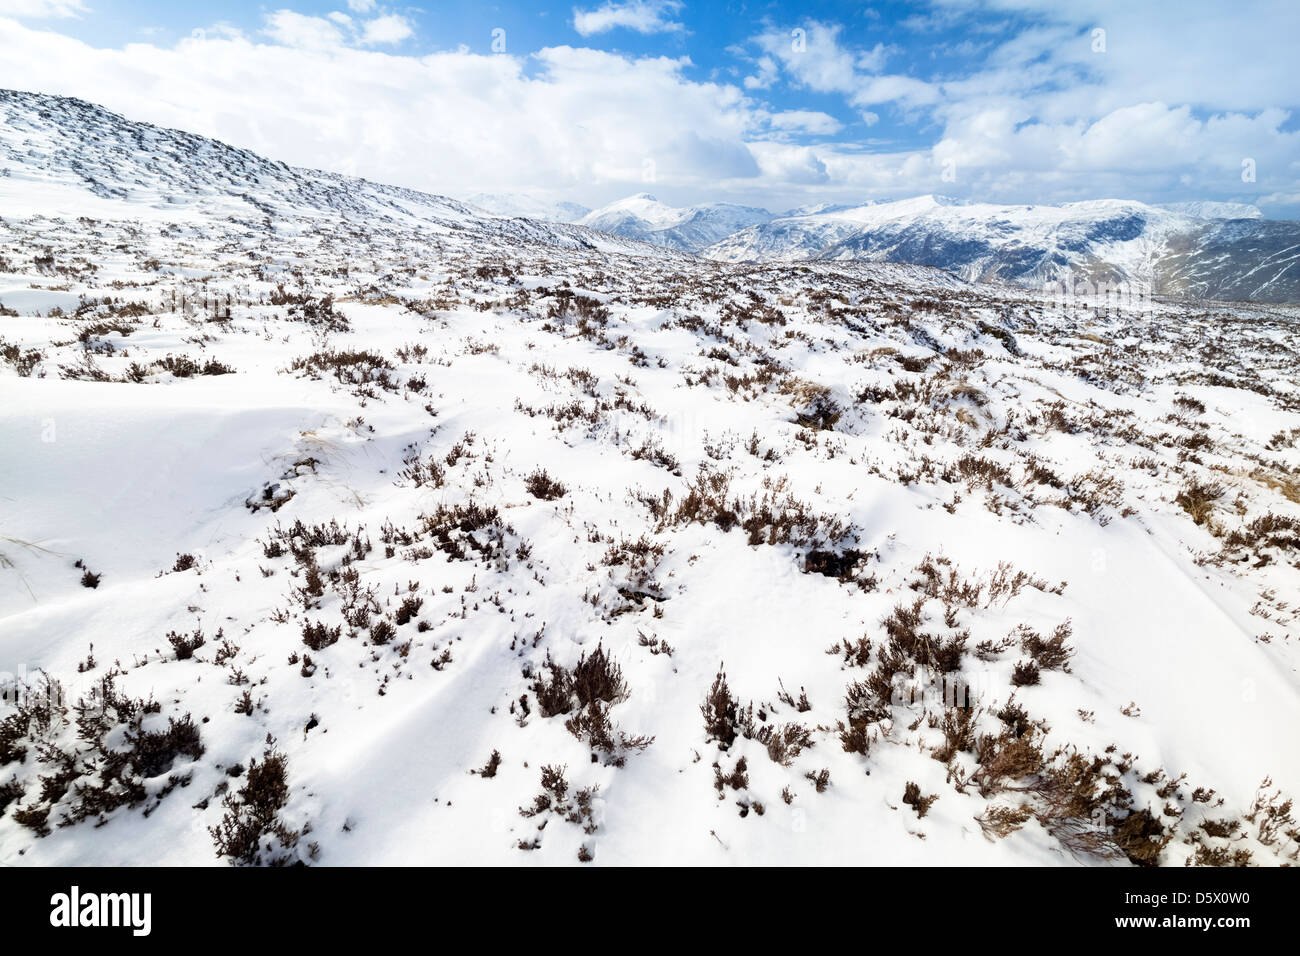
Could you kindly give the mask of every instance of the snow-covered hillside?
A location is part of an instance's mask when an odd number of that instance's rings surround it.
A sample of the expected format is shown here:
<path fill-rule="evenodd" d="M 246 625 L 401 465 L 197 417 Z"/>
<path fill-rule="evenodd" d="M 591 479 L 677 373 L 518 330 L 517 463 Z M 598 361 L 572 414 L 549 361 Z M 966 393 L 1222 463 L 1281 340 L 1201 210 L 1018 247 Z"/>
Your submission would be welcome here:
<path fill-rule="evenodd" d="M 1121 304 L 1051 296 L 916 265 L 852 261 L 721 263 L 576 226 L 487 217 L 448 199 L 302 170 L 55 97 L 0 93 L 0 668 L 11 672 L 0 714 L 0 864 L 559 863 L 1275 864 L 1296 861 L 1300 840 L 1286 797 L 1300 790 L 1300 618 L 1300 325 L 1296 307 L 1147 299 Z"/>
<path fill-rule="evenodd" d="M 564 223 L 504 218 L 449 198 L 322 171 L 294 168 L 207 138 L 132 121 L 80 100 L 0 89 L 0 209 L 7 218 L 48 215 L 121 217 L 130 215 L 152 225 L 218 222 L 222 228 L 269 236 L 301 228 L 303 221 L 360 222 L 372 229 L 403 229 L 434 241 L 450 235 L 476 236 L 486 244 L 531 242 L 614 251 L 656 251 L 635 241 Z"/>

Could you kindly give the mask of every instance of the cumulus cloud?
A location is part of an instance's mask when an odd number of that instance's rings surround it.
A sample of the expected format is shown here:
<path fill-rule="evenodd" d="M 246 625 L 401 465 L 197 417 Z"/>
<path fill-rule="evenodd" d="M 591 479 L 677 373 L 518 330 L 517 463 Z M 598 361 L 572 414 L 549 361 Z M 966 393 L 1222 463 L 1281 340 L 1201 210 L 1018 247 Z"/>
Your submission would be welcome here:
<path fill-rule="evenodd" d="M 409 20 L 403 16 L 395 14 L 387 14 L 364 22 L 361 41 L 368 45 L 378 45 L 395 44 L 412 36 L 414 32 Z"/>
<path fill-rule="evenodd" d="M 125 49 L 97 48 L 82 41 L 0 19 L 0 85 L 84 97 L 134 118 L 208 135 L 293 164 L 334 170 L 453 195 L 520 189 L 639 191 L 649 170 L 658 184 L 708 190 L 729 179 L 755 180 L 761 172 L 746 143 L 755 119 L 737 86 L 687 80 L 685 58 L 629 57 L 583 48 L 551 47 L 527 57 L 450 51 L 411 57 L 338 43 L 336 26 L 323 18 L 272 16 L 267 25 L 275 33 L 248 37 L 196 35 L 171 46 L 134 44 Z"/>
<path fill-rule="evenodd" d="M 344 42 L 344 35 L 337 25 L 326 18 L 303 15 L 287 9 L 282 9 L 269 14 L 267 18 L 266 34 L 278 42 L 291 47 L 321 50 L 339 46 Z"/>
<path fill-rule="evenodd" d="M 773 180 L 796 185 L 825 185 L 829 180 L 826 164 L 815 148 L 762 143 L 754 145 L 753 149 L 760 168 L 766 177 Z"/>
<path fill-rule="evenodd" d="M 757 69 L 743 84 L 753 91 L 776 89 L 783 80 L 793 88 L 838 95 L 871 126 L 888 114 L 908 130 L 933 130 L 930 148 L 892 154 L 912 190 L 938 189 L 985 198 L 1040 202 L 1101 196 L 1263 198 L 1271 187 L 1275 197 L 1291 196 L 1300 182 L 1300 138 L 1290 112 L 1300 101 L 1300 71 L 1294 70 L 1288 49 L 1300 31 L 1300 5 L 1269 0 L 1243 0 L 1229 9 L 1208 0 L 1189 0 L 1175 13 L 1121 0 L 1084 0 L 1066 5 L 1047 0 L 932 0 L 930 11 L 904 21 L 903 28 L 926 35 L 937 29 L 960 28 L 983 36 L 964 50 L 976 62 L 961 71 L 928 72 L 924 59 L 908 57 L 908 71 L 886 69 L 899 61 L 894 47 L 850 42 L 838 25 L 813 21 L 787 28 L 771 26 L 749 40 Z M 862 160 L 843 144 L 836 150 L 820 149 L 831 181 L 879 181 L 880 164 Z M 1259 183 L 1243 183 L 1240 172 L 1244 160 L 1253 159 Z"/>
<path fill-rule="evenodd" d="M 1040 0 L 934 0 L 923 29 L 959 27 L 982 40 L 964 66 L 939 72 L 871 32 L 853 34 L 831 22 L 765 27 L 745 44 L 728 50 L 739 69 L 705 74 L 684 56 L 629 56 L 574 45 L 481 56 L 462 49 L 414 55 L 411 20 L 371 1 L 355 0 L 319 17 L 281 8 L 266 15 L 260 31 L 208 30 L 172 46 L 148 42 L 110 50 L 11 20 L 0 21 L 0 85 L 82 96 L 131 116 L 210 135 L 279 159 L 455 195 L 484 191 L 556 191 L 592 204 L 647 187 L 693 202 L 725 196 L 776 208 L 777 202 L 850 201 L 940 192 L 1006 202 L 1042 202 L 1115 196 L 1153 200 L 1220 199 L 1294 207 L 1300 191 L 1300 71 L 1291 68 L 1288 44 L 1300 31 L 1300 6 L 1239 0 L 1240 21 L 1270 24 L 1267 31 L 1244 25 L 1205 0 L 1188 0 L 1187 16 L 1158 16 L 1129 1 L 1081 0 L 1067 6 Z M 580 31 L 676 29 L 680 3 L 609 3 L 573 14 Z M 61 4 L 0 1 L 0 8 L 54 9 Z M 1106 29 L 1105 52 L 1094 51 L 1093 29 Z M 1254 183 L 1240 177 L 1245 159 L 1256 172 Z M 842 100 L 844 114 L 827 105 L 826 97 Z"/>
<path fill-rule="evenodd" d="M 351 43 L 363 46 L 395 45 L 412 36 L 414 30 L 409 20 L 401 15 L 388 13 L 361 21 L 339 11 L 332 12 L 323 17 L 304 15 L 285 8 L 266 15 L 265 34 L 282 45 L 306 49 L 325 50 Z"/>
<path fill-rule="evenodd" d="M 1286 130 L 1289 112 L 1269 108 L 1254 114 L 1228 113 L 1199 118 L 1190 106 L 1151 102 L 1117 108 L 1096 119 L 1051 123 L 1030 119 L 1021 108 L 993 107 L 967 113 L 949 123 L 943 139 L 934 147 L 935 156 L 969 169 L 995 170 L 1013 167 L 1021 172 L 1059 173 L 1073 176 L 1081 188 L 1094 188 L 1099 174 L 1150 180 L 1153 175 L 1171 184 L 1190 172 L 1209 190 L 1241 188 L 1239 175 L 1242 160 L 1251 157 L 1266 175 L 1293 178 L 1297 170 L 1293 157 L 1300 154 L 1300 130 Z"/>
<path fill-rule="evenodd" d="M 586 37 L 618 28 L 623 28 L 646 34 L 682 31 L 685 25 L 668 18 L 683 8 L 684 4 L 675 0 L 630 0 L 623 2 L 608 1 L 595 10 L 573 9 L 573 26 L 580 35 Z"/>
<path fill-rule="evenodd" d="M 769 73 L 778 62 L 796 85 L 818 92 L 844 94 L 852 100 L 862 87 L 865 75 L 881 69 L 890 52 L 886 45 L 879 43 L 869 50 L 851 49 L 840 42 L 841 25 L 810 21 L 787 30 L 769 30 L 751 39 L 765 54 Z"/>

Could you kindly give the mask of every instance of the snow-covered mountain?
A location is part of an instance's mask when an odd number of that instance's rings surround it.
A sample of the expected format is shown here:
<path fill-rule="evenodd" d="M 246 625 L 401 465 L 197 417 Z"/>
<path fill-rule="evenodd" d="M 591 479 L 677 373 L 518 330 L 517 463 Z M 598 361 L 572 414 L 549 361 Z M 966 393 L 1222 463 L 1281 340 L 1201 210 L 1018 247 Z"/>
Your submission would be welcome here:
<path fill-rule="evenodd" d="M 1189 202 L 1160 204 L 1159 208 L 1165 209 L 1197 218 L 1210 220 L 1223 219 L 1263 219 L 1264 215 L 1260 209 L 1252 204 L 1208 201 L 1193 201 Z"/>
<path fill-rule="evenodd" d="M 328 219 L 426 231 L 429 236 L 481 236 L 486 242 L 525 241 L 560 247 L 588 247 L 658 254 L 651 246 L 575 225 L 531 219 L 507 219 L 451 198 L 323 171 L 292 167 L 205 137 L 133 121 L 78 99 L 0 89 L 0 211 L 5 215 L 133 216 L 156 224 L 218 221 L 271 232 L 300 228 L 299 221 Z"/>
<path fill-rule="evenodd" d="M 1160 207 L 1132 201 L 1106 200 L 1032 206 L 1010 206 L 926 197 L 779 218 L 749 227 L 701 251 L 703 255 L 723 261 L 790 261 L 811 259 L 905 261 L 946 269 L 971 280 L 1000 279 L 1038 287 L 1055 283 L 1140 286 L 1158 294 L 1281 302 L 1300 301 L 1300 223 L 1263 220 L 1255 206 L 1219 203 L 1194 203 Z"/>
<path fill-rule="evenodd" d="M 1300 792 L 1300 385 L 1300 309 L 1283 305 L 1069 300 L 922 265 L 842 260 L 729 264 L 574 225 L 495 217 L 443 197 L 302 169 L 54 96 L 0 95 L 0 866 L 176 864 L 687 864 L 1274 865 L 1300 862 L 1300 835 L 1288 796 Z"/>
<path fill-rule="evenodd" d="M 1037 206 L 1003 206 L 930 196 L 850 207 L 818 206 L 777 217 L 760 208 L 722 203 L 673 208 L 643 193 L 586 213 L 573 203 L 550 204 L 527 196 L 481 194 L 469 202 L 321 171 L 298 169 L 192 134 L 135 123 L 83 101 L 4 91 L 0 96 L 0 201 L 9 215 L 66 208 L 84 214 L 130 206 L 143 218 L 171 222 L 194 215 L 279 226 L 287 216 L 327 217 L 418 226 L 443 233 L 451 229 L 560 245 L 587 244 L 627 251 L 642 244 L 729 262 L 827 260 L 906 262 L 948 270 L 970 281 L 997 279 L 1038 287 L 1061 282 L 1138 286 L 1159 294 L 1281 302 L 1300 301 L 1300 224 L 1263 220 L 1255 206 L 1219 203 L 1193 203 L 1162 207 L 1112 200 Z"/>
<path fill-rule="evenodd" d="M 466 200 L 470 205 L 494 215 L 509 218 L 531 218 L 545 221 L 570 223 L 577 222 L 590 212 L 589 208 L 577 203 L 565 201 L 555 201 L 520 193 L 477 193 Z"/>
<path fill-rule="evenodd" d="M 696 252 L 746 228 L 770 221 L 774 215 L 761 208 L 725 203 L 710 203 L 686 207 L 673 207 L 660 202 L 648 194 L 642 193 L 615 202 L 590 212 L 579 221 L 584 225 L 610 233 L 688 252 Z"/>

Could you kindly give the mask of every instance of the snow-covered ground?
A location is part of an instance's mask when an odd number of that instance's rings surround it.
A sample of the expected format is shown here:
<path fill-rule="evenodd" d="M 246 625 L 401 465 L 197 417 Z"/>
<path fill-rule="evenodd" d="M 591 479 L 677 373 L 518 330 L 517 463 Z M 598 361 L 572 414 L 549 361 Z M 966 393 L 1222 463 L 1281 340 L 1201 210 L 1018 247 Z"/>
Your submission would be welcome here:
<path fill-rule="evenodd" d="M 1194 302 L 1062 302 L 921 267 L 862 263 L 725 265 L 567 227 L 478 218 L 472 209 L 340 178 L 331 192 L 304 187 L 303 172 L 257 166 L 253 185 L 206 175 L 227 155 L 203 145 L 192 191 L 177 187 L 195 161 L 147 165 L 119 183 L 71 162 L 35 126 L 7 145 L 0 241 L 0 666 L 11 673 L 0 721 L 0 864 L 738 863 L 1207 864 L 1294 862 L 1300 845 L 1284 796 L 1299 791 L 1300 404 L 1296 308 Z M 154 155 L 191 148 L 159 130 Z"/>

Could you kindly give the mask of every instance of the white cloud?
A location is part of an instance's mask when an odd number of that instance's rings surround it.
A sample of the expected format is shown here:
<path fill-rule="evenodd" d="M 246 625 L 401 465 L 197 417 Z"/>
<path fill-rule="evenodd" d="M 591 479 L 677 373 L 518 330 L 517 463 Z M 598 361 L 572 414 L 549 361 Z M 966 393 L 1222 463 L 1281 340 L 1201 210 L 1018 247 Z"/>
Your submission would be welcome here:
<path fill-rule="evenodd" d="M 594 204 L 645 188 L 644 175 L 653 170 L 655 192 L 686 202 L 725 197 L 765 205 L 888 198 L 937 191 L 995 201 L 1042 202 L 1114 196 L 1152 200 L 1225 199 L 1283 204 L 1300 191 L 1300 132 L 1292 114 L 1300 99 L 1300 71 L 1289 69 L 1288 38 L 1300 33 L 1300 15 L 1282 10 L 1251 52 L 1238 50 L 1240 27 L 1214 22 L 1231 43 L 1221 48 L 1178 17 L 1159 21 L 1169 37 L 1116 1 L 1082 0 L 1068 11 L 1044 2 L 1036 27 L 993 34 L 978 66 L 943 76 L 903 69 L 896 49 L 869 42 L 855 48 L 835 24 L 806 23 L 801 51 L 787 30 L 772 27 L 734 54 L 751 71 L 730 82 L 701 82 L 687 57 L 635 57 L 564 45 L 525 54 L 475 55 L 465 48 L 419 56 L 379 50 L 406 37 L 409 21 L 372 27 L 395 15 L 371 3 L 363 15 L 308 16 L 285 9 L 270 13 L 261 34 L 208 30 L 171 47 L 154 42 L 107 50 L 55 33 L 0 20 L 0 85 L 80 96 L 136 118 L 210 135 L 279 159 L 455 195 L 503 191 L 558 192 Z M 781 86 L 838 97 L 871 128 L 889 115 L 889 136 L 910 124 L 905 147 L 866 138 L 856 122 L 847 133 L 833 112 L 765 92 Z M 1092 54 L 1086 22 L 1108 23 L 1108 53 Z M 967 8 L 946 0 L 942 16 L 959 23 Z M 1258 182 L 1241 182 L 1241 161 L 1254 159 Z M 1009 9 L 1026 9 L 1036 0 L 987 0 Z M 1261 16 L 1258 0 L 1238 0 L 1250 14 Z M 957 170 L 955 183 L 940 179 L 946 162 Z M 1214 12 L 1192 0 L 1197 15 Z"/>
<path fill-rule="evenodd" d="M 361 42 L 370 45 L 396 44 L 412 36 L 414 31 L 409 21 L 403 16 L 395 14 L 387 14 L 365 22 Z"/>
<path fill-rule="evenodd" d="M 858 106 L 896 103 L 905 107 L 927 106 L 940 102 L 942 95 L 940 85 L 903 75 L 884 75 L 865 78 L 849 98 L 851 103 Z"/>
<path fill-rule="evenodd" d="M 1300 184 L 1300 134 L 1287 116 L 1300 102 L 1300 76 L 1289 50 L 1300 30 L 1300 4 L 1278 0 L 1243 0 L 1228 10 L 1210 0 L 1189 0 L 1175 12 L 1120 0 L 1081 0 L 1067 5 L 1049 0 L 933 0 L 933 11 L 911 23 L 912 29 L 958 28 L 985 38 L 965 51 L 981 58 L 977 65 L 955 74 L 927 73 L 925 60 L 914 54 L 906 71 L 884 72 L 885 60 L 896 59 L 894 47 L 851 46 L 836 23 L 802 23 L 802 37 L 772 26 L 750 41 L 767 63 L 743 82 L 746 90 L 774 89 L 783 77 L 794 88 L 839 95 L 872 126 L 888 108 L 935 145 L 890 155 L 909 191 L 936 189 L 1007 201 L 1049 201 L 1110 195 L 1156 198 L 1240 198 L 1243 191 L 1291 195 Z M 854 154 L 849 143 L 818 147 L 831 182 L 882 182 L 879 165 Z M 1243 158 L 1255 159 L 1259 184 L 1243 187 L 1239 172 Z M 957 183 L 939 182 L 944 162 L 956 163 Z M 1094 49 L 1093 30 L 1105 29 L 1105 53 Z M 1032 26 L 1020 26 L 1008 13 L 1022 15 Z"/>
<path fill-rule="evenodd" d="M 1300 210 L 1300 192 L 1292 192 L 1290 193 L 1272 193 L 1260 197 L 1258 201 L 1258 205 L 1265 206 L 1295 207 Z"/>
<path fill-rule="evenodd" d="M 762 143 L 752 147 L 760 167 L 765 177 L 779 182 L 805 186 L 826 184 L 829 180 L 826 164 L 815 148 Z"/>
<path fill-rule="evenodd" d="M 267 15 L 265 34 L 281 44 L 302 49 L 328 50 L 352 43 L 367 46 L 395 45 L 412 36 L 415 32 L 407 17 L 395 14 L 384 14 L 365 21 L 359 21 L 341 12 L 332 12 L 323 17 L 304 15 L 285 8 Z"/>
<path fill-rule="evenodd" d="M 788 110 L 770 115 L 769 124 L 773 129 L 787 131 L 801 132 L 817 135 L 830 135 L 838 132 L 844 127 L 839 121 L 825 112 L 802 110 Z"/>
<path fill-rule="evenodd" d="M 1270 108 L 1254 113 L 1220 113 L 1199 119 L 1189 105 L 1172 106 L 1155 101 L 1116 108 L 1093 120 L 1076 118 L 1054 123 L 1034 119 L 1024 104 L 1009 100 L 955 113 L 931 152 L 935 167 L 949 161 L 956 164 L 958 191 L 970 190 L 984 199 L 1017 199 L 1035 191 L 1057 200 L 1092 198 L 1226 198 L 1249 201 L 1255 195 L 1300 184 L 1300 131 L 1286 131 L 1288 112 Z M 1254 159 L 1258 183 L 1244 184 L 1240 177 L 1242 159 Z"/>
<path fill-rule="evenodd" d="M 770 88 L 779 77 L 779 70 L 776 62 L 771 56 L 762 56 L 756 61 L 757 73 L 744 78 L 743 84 L 746 89 L 753 90 Z"/>
<path fill-rule="evenodd" d="M 630 0 L 622 3 L 609 0 L 596 10 L 573 9 L 573 26 L 578 33 L 585 37 L 619 28 L 629 29 L 645 34 L 682 31 L 684 27 L 682 23 L 667 18 L 682 9 L 684 4 L 675 0 Z"/>
<path fill-rule="evenodd" d="M 840 44 L 839 35 L 842 28 L 837 24 L 810 21 L 789 30 L 770 30 L 752 39 L 770 60 L 778 61 L 797 85 L 817 92 L 845 94 L 851 98 L 862 88 L 866 73 L 880 70 L 892 50 L 880 42 L 869 50 L 852 50 Z"/>
<path fill-rule="evenodd" d="M 75 17 L 79 14 L 87 12 L 85 5 L 79 0 L 0 0 L 0 16 L 7 16 L 19 18 L 64 18 Z"/>
<path fill-rule="evenodd" d="M 287 46 L 306 49 L 322 50 L 342 46 L 344 39 L 343 34 L 335 24 L 325 18 L 303 15 L 287 9 L 282 9 L 267 15 L 266 35 Z"/>
<path fill-rule="evenodd" d="M 363 14 L 371 12 L 376 7 L 375 0 L 347 0 L 347 7 L 355 13 Z"/>
<path fill-rule="evenodd" d="M 706 194 L 727 181 L 755 182 L 762 173 L 746 142 L 755 124 L 750 105 L 736 86 L 688 80 L 685 58 L 633 58 L 587 49 L 554 46 L 527 57 L 453 51 L 411 57 L 335 43 L 334 25 L 323 18 L 276 18 L 274 38 L 195 36 L 170 47 L 143 43 L 107 50 L 52 32 L 27 29 L 12 21 L 0 21 L 0 85 L 82 97 L 134 118 L 214 137 L 293 164 L 323 168 L 452 195 L 525 189 L 628 193 L 644 189 L 644 171 L 654 169 L 656 188 L 694 188 Z"/>

